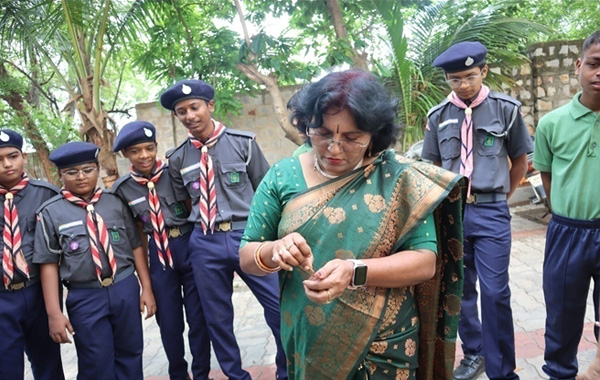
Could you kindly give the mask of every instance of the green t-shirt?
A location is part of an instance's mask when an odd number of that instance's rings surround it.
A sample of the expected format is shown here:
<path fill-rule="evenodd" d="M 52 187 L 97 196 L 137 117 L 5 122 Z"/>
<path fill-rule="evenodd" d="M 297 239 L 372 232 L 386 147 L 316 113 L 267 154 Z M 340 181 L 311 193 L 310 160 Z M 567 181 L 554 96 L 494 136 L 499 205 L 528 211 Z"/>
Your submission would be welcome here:
<path fill-rule="evenodd" d="M 299 159 L 294 157 L 284 159 L 272 166 L 258 187 L 251 204 L 247 226 L 243 236 L 241 246 L 250 241 L 272 241 L 278 239 L 277 233 L 282 211 L 286 204 L 294 195 L 307 189 Z M 431 213 L 402 246 L 401 250 L 427 249 L 437 253 L 437 243 L 435 225 L 433 214 Z"/>
<path fill-rule="evenodd" d="M 600 219 L 600 204 L 597 193 L 600 188 L 600 115 L 584 106 L 579 101 L 581 91 L 574 96 L 571 102 L 547 114 L 539 121 L 535 137 L 535 146 L 533 164 L 535 168 L 543 172 L 550 172 L 552 177 L 551 186 L 551 205 L 555 214 L 574 219 L 585 220 Z"/>

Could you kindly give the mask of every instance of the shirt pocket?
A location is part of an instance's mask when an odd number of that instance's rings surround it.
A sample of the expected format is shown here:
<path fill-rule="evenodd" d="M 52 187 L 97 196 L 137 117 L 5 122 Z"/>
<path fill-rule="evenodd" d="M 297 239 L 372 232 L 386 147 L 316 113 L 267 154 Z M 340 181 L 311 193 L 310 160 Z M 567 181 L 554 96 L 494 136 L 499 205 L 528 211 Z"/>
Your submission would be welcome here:
<path fill-rule="evenodd" d="M 90 250 L 89 239 L 86 227 L 83 223 L 79 225 L 71 226 L 59 232 L 59 240 L 64 256 L 76 256 L 88 251 Z"/>
<path fill-rule="evenodd" d="M 27 219 L 25 228 L 26 228 L 25 233 L 21 232 L 22 240 L 22 248 L 23 252 L 26 257 L 30 257 L 33 255 L 33 251 L 35 236 L 36 220 L 35 216 Z"/>
<path fill-rule="evenodd" d="M 174 194 L 170 193 L 165 193 L 164 195 L 162 194 L 159 195 L 161 206 L 167 225 L 172 226 L 173 218 L 186 219 L 189 215 L 183 203 L 176 200 Z"/>
<path fill-rule="evenodd" d="M 476 140 L 477 148 L 476 150 L 479 156 L 494 156 L 500 153 L 504 142 L 504 125 L 500 123 L 496 123 L 489 125 L 476 126 Z"/>
<path fill-rule="evenodd" d="M 107 229 L 108 234 L 111 245 L 121 245 L 127 243 L 127 231 L 125 226 L 123 222 L 119 221 L 105 221 L 105 225 Z"/>
<path fill-rule="evenodd" d="M 460 147 L 461 143 L 460 138 L 460 128 L 453 128 L 452 126 L 448 126 L 438 132 L 440 144 L 440 155 L 443 160 L 451 160 L 457 158 L 460 154 Z"/>
<path fill-rule="evenodd" d="M 196 169 L 188 172 L 182 175 L 183 182 L 191 198 L 194 199 L 199 198 L 201 194 L 200 185 L 200 170 Z"/>
<path fill-rule="evenodd" d="M 221 163 L 220 167 L 223 185 L 230 188 L 234 188 L 243 186 L 247 181 L 246 163 L 240 162 L 238 163 Z"/>

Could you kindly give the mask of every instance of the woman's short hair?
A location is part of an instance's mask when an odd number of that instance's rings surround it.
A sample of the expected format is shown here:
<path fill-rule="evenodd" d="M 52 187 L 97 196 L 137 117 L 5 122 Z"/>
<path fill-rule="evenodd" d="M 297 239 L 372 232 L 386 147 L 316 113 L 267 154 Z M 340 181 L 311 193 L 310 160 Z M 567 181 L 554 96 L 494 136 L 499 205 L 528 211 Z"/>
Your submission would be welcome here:
<path fill-rule="evenodd" d="M 346 108 L 353 116 L 358 128 L 363 131 L 371 134 L 372 148 L 373 153 L 385 150 L 396 142 L 400 129 L 399 125 L 395 123 L 398 101 L 393 98 L 373 74 L 358 70 L 350 70 L 346 71 L 330 73 L 318 81 L 307 85 L 296 94 L 288 107 L 292 109 L 291 119 L 296 121 L 296 128 L 302 133 L 306 134 L 308 128 L 317 128 L 322 126 L 324 114 L 329 111 L 338 112 Z"/>

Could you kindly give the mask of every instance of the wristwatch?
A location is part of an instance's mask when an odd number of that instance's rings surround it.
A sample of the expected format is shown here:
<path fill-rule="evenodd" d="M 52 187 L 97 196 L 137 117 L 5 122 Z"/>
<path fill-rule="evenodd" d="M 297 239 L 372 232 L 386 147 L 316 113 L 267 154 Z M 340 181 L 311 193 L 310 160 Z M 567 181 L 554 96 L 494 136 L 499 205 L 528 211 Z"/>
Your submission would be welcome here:
<path fill-rule="evenodd" d="M 349 259 L 354 265 L 353 269 L 353 273 L 352 280 L 348 288 L 350 289 L 354 289 L 365 286 L 367 281 L 367 271 L 368 267 L 364 262 L 359 260 Z"/>

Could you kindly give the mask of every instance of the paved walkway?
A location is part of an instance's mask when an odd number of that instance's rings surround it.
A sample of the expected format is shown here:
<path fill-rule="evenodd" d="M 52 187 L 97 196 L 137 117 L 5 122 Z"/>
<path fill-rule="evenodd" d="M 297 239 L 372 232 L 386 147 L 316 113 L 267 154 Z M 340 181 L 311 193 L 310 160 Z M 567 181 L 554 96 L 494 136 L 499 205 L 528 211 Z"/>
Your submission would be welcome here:
<path fill-rule="evenodd" d="M 510 268 L 513 314 L 516 334 L 517 372 L 522 380 L 548 379 L 542 372 L 544 342 L 543 338 L 545 313 L 542 289 L 542 266 L 545 237 L 545 224 L 531 220 L 533 215 L 539 215 L 539 207 L 524 206 L 512 208 L 513 249 Z M 275 344 L 262 315 L 262 309 L 252 294 L 242 281 L 236 278 L 233 299 L 235 310 L 235 330 L 241 350 L 243 365 L 251 374 L 253 379 L 266 380 L 275 379 L 274 371 Z M 168 380 L 166 358 L 161 345 L 159 333 L 155 320 L 144 321 L 145 346 L 144 353 L 144 370 L 147 380 Z M 595 355 L 595 346 L 593 331 L 593 317 L 591 291 L 588 300 L 588 308 L 585 320 L 586 324 L 578 355 L 580 369 L 586 369 Z M 63 345 L 62 351 L 65 373 L 68 380 L 76 379 L 77 362 L 73 345 Z M 211 377 L 217 380 L 227 379 L 218 369 L 219 367 L 213 352 L 211 366 Z M 459 344 L 457 350 L 457 363 L 463 357 Z M 26 379 L 32 379 L 29 369 Z M 487 379 L 486 375 L 481 375 L 478 379 Z M 188 353 L 188 362 L 192 361 Z"/>

